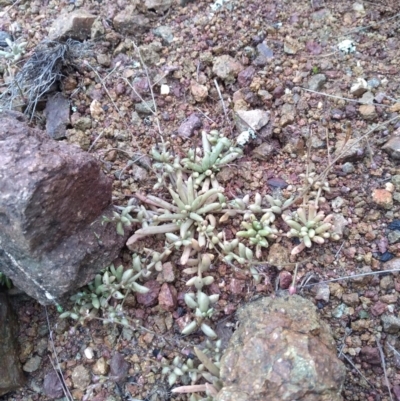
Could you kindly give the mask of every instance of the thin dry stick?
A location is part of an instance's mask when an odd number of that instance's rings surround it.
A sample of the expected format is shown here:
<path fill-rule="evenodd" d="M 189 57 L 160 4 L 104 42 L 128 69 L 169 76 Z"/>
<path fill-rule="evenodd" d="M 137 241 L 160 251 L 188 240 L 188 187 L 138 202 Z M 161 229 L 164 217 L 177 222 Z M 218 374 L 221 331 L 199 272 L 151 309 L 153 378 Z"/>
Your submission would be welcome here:
<path fill-rule="evenodd" d="M 49 357 L 53 367 L 56 371 L 58 371 L 60 377 L 61 377 L 63 385 L 63 391 L 66 398 L 71 401 L 75 401 L 71 394 L 65 381 L 63 375 L 58 358 L 53 339 L 53 332 L 50 326 L 49 318 L 47 308 L 47 306 L 45 306 L 45 310 L 47 323 L 49 331 L 49 337 L 51 346 L 57 366 L 58 367 L 55 367 L 51 358 Z"/>
<path fill-rule="evenodd" d="M 135 42 L 133 42 L 133 44 L 139 56 L 142 67 L 145 71 L 153 102 L 154 108 L 154 113 L 155 119 L 159 133 L 162 143 L 164 144 L 163 134 L 161 129 L 160 122 L 158 116 L 158 111 L 155 99 L 153 88 L 152 84 L 151 86 L 151 81 L 147 66 L 144 61 L 141 54 L 139 49 Z"/>
<path fill-rule="evenodd" d="M 216 87 L 218 94 L 222 103 L 222 105 L 226 121 L 229 127 L 231 132 L 232 132 L 232 128 L 228 116 L 224 100 L 218 84 L 217 79 L 214 79 L 214 83 Z"/>
<path fill-rule="evenodd" d="M 115 103 L 110 94 L 103 80 L 95 69 L 91 66 L 89 62 L 85 60 L 84 64 L 90 67 L 94 73 L 95 73 L 103 87 L 112 103 L 115 108 L 121 117 L 123 117 L 122 113 L 121 112 Z M 107 75 L 107 76 L 108 77 L 110 74 Z M 113 72 L 115 70 L 114 68 Z"/>
<path fill-rule="evenodd" d="M 328 280 L 322 281 L 315 283 L 305 285 L 304 287 L 310 287 L 316 285 L 325 283 L 329 283 L 343 280 L 350 279 L 367 276 L 377 274 L 400 272 L 400 268 L 396 269 L 388 270 L 382 270 L 380 271 L 363 273 L 350 276 L 344 276 L 339 278 Z"/>
<path fill-rule="evenodd" d="M 363 374 L 356 366 L 352 361 L 347 355 L 342 353 L 342 355 L 349 363 L 365 381 L 367 383 L 373 388 L 375 388 L 375 386 L 369 381 L 368 380 Z"/>
<path fill-rule="evenodd" d="M 385 127 L 392 122 L 393 122 L 399 118 L 399 116 L 396 116 L 383 123 L 379 124 L 372 128 L 359 138 L 355 139 L 353 143 L 349 146 L 343 147 L 336 157 L 328 165 L 318 177 L 315 181 L 325 181 L 327 176 L 332 168 L 339 159 L 344 156 L 347 151 L 369 136 L 372 133 L 377 130 Z M 302 199 L 305 193 L 309 191 L 312 185 L 309 185 L 303 189 L 293 203 L 297 201 L 298 199 Z"/>
<path fill-rule="evenodd" d="M 353 102 L 361 104 L 365 104 L 365 103 L 361 101 L 356 99 L 346 98 L 338 96 L 316 91 L 302 87 L 299 88 L 301 89 L 308 92 L 318 94 L 327 97 L 335 98 L 336 99 L 343 100 L 351 102 Z M 383 107 L 391 107 L 391 105 L 387 105 L 381 104 L 378 106 Z"/>
<path fill-rule="evenodd" d="M 385 359 L 383 351 L 380 343 L 378 338 L 376 338 L 376 341 L 380 356 L 381 360 L 381 363 L 383 368 L 386 385 L 387 386 L 390 398 L 391 401 L 393 401 L 390 385 L 390 383 L 387 375 Z"/>

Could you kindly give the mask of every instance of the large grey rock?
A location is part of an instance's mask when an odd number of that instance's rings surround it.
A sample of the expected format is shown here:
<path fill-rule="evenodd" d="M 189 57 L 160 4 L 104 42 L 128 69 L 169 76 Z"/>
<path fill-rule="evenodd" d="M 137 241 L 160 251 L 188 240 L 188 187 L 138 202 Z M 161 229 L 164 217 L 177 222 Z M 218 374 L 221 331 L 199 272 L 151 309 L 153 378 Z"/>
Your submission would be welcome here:
<path fill-rule="evenodd" d="M 55 141 L 39 130 L 30 128 L 23 120 L 23 116 L 17 113 L 1 113 L 0 121 L 0 270 L 12 279 L 15 285 L 44 304 L 52 303 L 53 298 L 57 299 L 85 284 L 92 279 L 94 274 L 106 266 L 116 257 L 124 242 L 124 238 L 117 235 L 114 224 L 101 225 L 103 215 L 111 216 L 111 180 L 102 173 L 99 163 L 90 155 L 73 146 Z"/>
<path fill-rule="evenodd" d="M 318 318 L 316 308 L 311 302 L 296 295 L 283 298 L 264 298 L 243 307 L 238 313 L 240 324 L 239 328 L 233 335 L 221 361 L 221 379 L 224 386 L 216 397 L 216 401 L 235 401 L 239 400 L 254 401 L 266 400 L 271 401 L 342 401 L 341 393 L 345 377 L 345 365 L 336 357 L 336 347 L 328 326 Z"/>
<path fill-rule="evenodd" d="M 24 385 L 25 381 L 25 377 L 22 371 L 18 355 L 18 345 L 17 341 L 18 335 L 18 327 L 15 315 L 11 309 L 11 305 L 8 301 L 6 294 L 0 292 L 0 396 L 7 393 L 15 390 Z"/>

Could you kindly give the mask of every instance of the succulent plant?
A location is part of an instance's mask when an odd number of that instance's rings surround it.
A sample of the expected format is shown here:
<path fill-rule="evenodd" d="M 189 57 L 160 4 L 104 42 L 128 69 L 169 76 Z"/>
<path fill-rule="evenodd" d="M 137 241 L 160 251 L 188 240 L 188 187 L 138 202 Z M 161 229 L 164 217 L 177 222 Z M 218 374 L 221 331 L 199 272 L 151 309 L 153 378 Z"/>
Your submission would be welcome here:
<path fill-rule="evenodd" d="M 59 316 L 62 318 L 71 318 L 75 320 L 88 318 L 97 316 L 100 309 L 104 312 L 107 312 L 107 319 L 113 322 L 117 315 L 120 317 L 123 315 L 121 307 L 116 307 L 110 304 L 111 299 L 122 301 L 131 292 L 146 293 L 150 290 L 136 282 L 143 276 L 142 271 L 136 272 L 134 268 L 125 270 L 121 264 L 117 269 L 112 265 L 101 274 L 97 274 L 94 280 L 87 285 L 84 289 L 75 294 L 70 298 L 75 304 L 72 311 L 66 311 Z M 125 320 L 121 323 L 128 324 Z"/>
<path fill-rule="evenodd" d="M 302 206 L 295 212 L 289 215 L 283 215 L 284 220 L 291 228 L 287 236 L 290 237 L 298 237 L 300 240 L 300 244 L 295 247 L 291 252 L 294 255 L 299 253 L 306 248 L 310 248 L 312 243 L 323 244 L 325 240 L 330 238 L 337 241 L 340 237 L 339 234 L 332 232 L 333 226 L 331 223 L 334 215 L 325 216 L 324 212 L 319 211 L 314 201 L 309 201 L 307 211 L 307 206 Z"/>
<path fill-rule="evenodd" d="M 25 53 L 25 49 L 28 43 L 26 42 L 17 42 L 19 41 L 12 42 L 9 38 L 5 38 L 5 40 L 8 46 L 5 50 L 0 50 L 0 57 L 2 56 L 7 59 L 11 59 L 12 58 L 14 62 L 19 61 L 24 53 Z"/>

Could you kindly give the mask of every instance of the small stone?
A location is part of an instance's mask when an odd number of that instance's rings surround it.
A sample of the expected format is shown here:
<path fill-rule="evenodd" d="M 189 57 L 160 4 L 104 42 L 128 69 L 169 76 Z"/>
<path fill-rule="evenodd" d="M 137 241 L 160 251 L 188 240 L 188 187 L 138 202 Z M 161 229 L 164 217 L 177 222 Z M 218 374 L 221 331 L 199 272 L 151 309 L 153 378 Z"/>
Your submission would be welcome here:
<path fill-rule="evenodd" d="M 135 111 L 140 114 L 142 114 L 149 115 L 153 113 L 155 109 L 155 106 L 153 100 L 148 100 L 150 101 L 143 101 L 140 103 L 135 104 Z"/>
<path fill-rule="evenodd" d="M 60 15 L 53 23 L 49 30 L 48 37 L 51 40 L 63 40 L 70 38 L 83 41 L 90 37 L 92 25 L 96 18 L 97 17 L 82 9 L 78 9 L 70 13 Z"/>
<path fill-rule="evenodd" d="M 276 152 L 276 146 L 268 142 L 264 142 L 259 146 L 255 148 L 252 152 L 252 154 L 256 159 L 263 160 L 270 160 L 271 156 Z"/>
<path fill-rule="evenodd" d="M 84 351 L 84 353 L 85 357 L 89 360 L 92 360 L 94 356 L 94 353 L 92 348 L 91 347 L 87 347 Z"/>
<path fill-rule="evenodd" d="M 77 116 L 74 113 L 71 117 L 71 123 L 74 128 L 78 130 L 85 131 L 89 130 L 91 128 L 92 124 L 91 118 L 87 117 L 83 117 Z"/>
<path fill-rule="evenodd" d="M 343 302 L 350 306 L 358 306 L 359 302 L 359 297 L 357 293 L 351 293 L 349 294 L 343 294 L 342 298 Z"/>
<path fill-rule="evenodd" d="M 256 72 L 255 68 L 251 66 L 250 66 L 242 70 L 238 75 L 238 83 L 240 87 L 244 87 L 249 86 Z"/>
<path fill-rule="evenodd" d="M 66 134 L 66 128 L 70 121 L 70 101 L 59 92 L 54 95 L 49 97 L 46 103 L 45 113 L 46 119 L 46 131 L 48 135 L 55 139 L 61 139 L 65 138 Z"/>
<path fill-rule="evenodd" d="M 207 99 L 208 95 L 208 89 L 205 85 L 201 85 L 195 81 L 193 80 L 191 83 L 191 92 L 196 102 L 201 103 L 205 101 Z"/>
<path fill-rule="evenodd" d="M 233 278 L 230 283 L 229 288 L 232 294 L 240 294 L 242 293 L 245 286 L 245 281 L 234 278 Z"/>
<path fill-rule="evenodd" d="M 393 244 L 399 241 L 400 239 L 400 230 L 394 230 L 390 232 L 389 232 L 387 236 L 389 244 Z"/>
<path fill-rule="evenodd" d="M 266 125 L 269 121 L 270 117 L 270 113 L 267 111 L 259 109 L 253 110 L 236 110 L 237 116 L 235 119 L 237 128 L 241 132 L 246 131 L 250 128 L 257 131 Z"/>
<path fill-rule="evenodd" d="M 105 29 L 103 25 L 102 20 L 99 16 L 93 23 L 91 29 L 91 39 L 93 40 L 97 39 L 101 37 L 105 34 Z"/>
<path fill-rule="evenodd" d="M 342 165 L 342 171 L 346 173 L 347 174 L 353 173 L 355 170 L 354 164 L 350 162 L 347 162 Z"/>
<path fill-rule="evenodd" d="M 148 281 L 143 285 L 148 288 L 149 288 L 149 292 L 143 294 L 139 293 L 136 294 L 136 298 L 138 303 L 147 307 L 153 306 L 157 304 L 157 301 L 160 290 L 160 283 L 154 280 L 150 280 L 152 281 Z"/>
<path fill-rule="evenodd" d="M 393 289 L 394 287 L 394 280 L 392 276 L 390 275 L 389 275 L 382 277 L 380 280 L 380 288 L 385 291 L 388 291 Z"/>
<path fill-rule="evenodd" d="M 166 84 L 162 84 L 160 87 L 160 94 L 165 96 L 168 95 L 169 95 L 170 91 L 170 86 Z"/>
<path fill-rule="evenodd" d="M 123 381 L 124 381 L 128 374 L 129 366 L 129 365 L 125 360 L 123 355 L 117 352 L 113 355 L 113 356 L 110 362 L 110 373 L 109 371 L 110 378 L 112 378 L 115 382 L 119 383 Z"/>
<path fill-rule="evenodd" d="M 283 289 L 287 289 L 292 285 L 293 279 L 292 274 L 289 272 L 285 270 L 282 270 L 279 274 L 279 278 L 280 288 Z"/>
<path fill-rule="evenodd" d="M 390 192 L 385 189 L 375 189 L 372 194 L 372 198 L 373 202 L 379 206 L 384 208 L 384 209 L 388 210 L 392 209 L 393 205 L 393 196 Z"/>
<path fill-rule="evenodd" d="M 300 46 L 299 42 L 290 37 L 286 37 L 284 43 L 284 51 L 286 54 L 295 55 L 298 51 L 300 47 Z"/>
<path fill-rule="evenodd" d="M 91 381 L 91 377 L 90 373 L 87 368 L 86 369 L 83 365 L 79 365 L 74 368 L 71 377 L 74 387 L 79 389 L 82 390 L 86 390 L 89 385 L 90 385 Z"/>
<path fill-rule="evenodd" d="M 396 135 L 393 135 L 385 144 L 382 148 L 386 153 L 388 153 L 391 158 L 396 160 L 400 160 L 400 137 Z"/>
<path fill-rule="evenodd" d="M 109 368 L 109 367 L 104 357 L 101 357 L 101 358 L 97 360 L 92 369 L 93 373 L 97 375 L 101 375 L 103 376 L 107 375 Z"/>
<path fill-rule="evenodd" d="M 31 358 L 23 365 L 23 370 L 26 372 L 30 373 L 34 372 L 39 369 L 41 362 L 42 358 L 39 356 L 35 356 Z"/>
<path fill-rule="evenodd" d="M 364 104 L 373 104 L 374 100 L 374 96 L 372 92 L 366 91 L 362 96 L 359 101 Z"/>
<path fill-rule="evenodd" d="M 50 398 L 53 399 L 57 399 L 62 397 L 64 393 L 63 388 L 63 386 L 60 378 L 57 372 L 53 370 L 51 371 L 45 375 L 43 383 L 43 390 L 46 395 Z"/>
<path fill-rule="evenodd" d="M 360 356 L 363 361 L 368 363 L 372 365 L 381 365 L 381 360 L 380 356 L 379 351 L 378 349 L 370 346 L 363 346 L 360 352 Z"/>
<path fill-rule="evenodd" d="M 173 31 L 170 26 L 159 26 L 153 30 L 155 36 L 161 37 L 167 44 L 171 44 L 173 41 L 174 40 Z"/>
<path fill-rule="evenodd" d="M 170 262 L 163 263 L 162 270 L 159 276 L 160 280 L 161 280 L 164 282 L 171 282 L 175 281 L 175 276 L 174 267 L 172 263 Z"/>
<path fill-rule="evenodd" d="M 289 263 L 290 252 L 288 248 L 283 246 L 279 243 L 275 243 L 270 246 L 269 251 L 267 258 L 267 263 L 275 267 L 279 270 L 282 270 L 283 268 L 287 268 Z"/>
<path fill-rule="evenodd" d="M 223 55 L 221 56 L 215 57 L 213 67 L 213 73 L 222 80 L 226 83 L 233 83 L 240 72 L 244 68 L 241 64 L 229 55 Z"/>
<path fill-rule="evenodd" d="M 95 99 L 91 102 L 90 107 L 90 113 L 92 118 L 96 120 L 97 120 L 101 117 L 100 116 L 104 114 L 104 111 L 102 107 L 101 108 L 101 103 L 97 100 Z"/>
<path fill-rule="evenodd" d="M 390 192 L 393 193 L 395 189 L 395 187 L 393 183 L 391 182 L 387 182 L 385 185 L 385 189 Z"/>
<path fill-rule="evenodd" d="M 377 116 L 376 109 L 374 105 L 372 104 L 364 104 L 359 107 L 359 112 L 363 119 L 368 120 L 374 120 Z"/>
<path fill-rule="evenodd" d="M 387 305 L 384 303 L 380 301 L 378 301 L 370 308 L 371 314 L 374 316 L 379 316 L 385 312 L 387 308 Z"/>
<path fill-rule="evenodd" d="M 390 334 L 398 334 L 400 330 L 400 318 L 393 315 L 386 315 L 381 317 L 381 321 L 383 326 L 383 331 Z"/>
<path fill-rule="evenodd" d="M 328 284 L 326 283 L 322 283 L 317 285 L 315 299 L 325 301 L 323 302 L 328 303 L 330 298 L 330 288 Z"/>
<path fill-rule="evenodd" d="M 327 80 L 326 75 L 322 74 L 316 74 L 311 77 L 308 82 L 308 87 L 309 89 L 314 91 L 318 91 L 322 89 Z"/>
<path fill-rule="evenodd" d="M 166 283 L 164 283 L 161 287 L 161 289 L 159 293 L 158 300 L 160 307 L 165 310 L 171 312 L 175 310 L 177 305 L 177 290 L 173 286 Z"/>
<path fill-rule="evenodd" d="M 194 131 L 201 128 L 202 126 L 202 121 L 201 119 L 197 114 L 193 113 L 182 123 L 178 129 L 178 135 L 182 137 L 187 138 L 191 137 L 194 133 Z"/>
<path fill-rule="evenodd" d="M 362 95 L 366 92 L 367 92 L 369 88 L 367 82 L 362 78 L 358 78 L 356 83 L 352 85 L 351 90 L 350 88 L 350 93 L 357 97 L 363 96 Z"/>
<path fill-rule="evenodd" d="M 109 55 L 105 54 L 98 54 L 96 57 L 97 61 L 101 66 L 108 67 L 111 65 L 111 59 Z"/>
<path fill-rule="evenodd" d="M 120 33 L 125 34 L 137 35 L 138 32 L 144 31 L 148 27 L 150 20 L 143 15 L 137 12 L 136 8 L 132 5 L 128 5 L 114 17 L 113 21 L 113 25 L 115 30 Z"/>
<path fill-rule="evenodd" d="M 395 113 L 400 111 L 400 103 L 396 103 L 389 108 L 390 112 Z"/>

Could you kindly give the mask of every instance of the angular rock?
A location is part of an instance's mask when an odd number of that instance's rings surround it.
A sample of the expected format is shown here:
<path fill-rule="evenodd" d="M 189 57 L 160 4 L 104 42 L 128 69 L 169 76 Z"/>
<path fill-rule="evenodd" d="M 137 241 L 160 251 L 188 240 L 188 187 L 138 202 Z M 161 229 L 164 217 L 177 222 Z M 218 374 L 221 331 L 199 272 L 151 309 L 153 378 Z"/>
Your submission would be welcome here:
<path fill-rule="evenodd" d="M 221 361 L 221 379 L 224 386 L 215 399 L 219 401 L 255 400 L 284 401 L 299 400 L 340 401 L 346 372 L 344 364 L 336 357 L 336 346 L 328 325 L 319 319 L 315 305 L 297 295 L 294 296 L 274 299 L 266 298 L 253 302 L 241 309 L 238 313 L 240 324 L 238 329 L 233 335 Z"/>
<path fill-rule="evenodd" d="M 213 73 L 222 80 L 226 83 L 233 83 L 238 75 L 243 69 L 242 64 L 237 61 L 229 55 L 223 55 L 215 58 L 213 66 Z"/>
<path fill-rule="evenodd" d="M 127 376 L 129 368 L 129 364 L 125 361 L 124 356 L 120 353 L 116 352 L 113 356 L 110 362 L 110 373 L 109 371 L 110 378 L 112 378 L 115 382 L 120 383 L 125 380 Z"/>
<path fill-rule="evenodd" d="M 372 104 L 364 104 L 359 107 L 359 112 L 363 119 L 370 121 L 370 120 L 374 120 L 377 116 L 376 109 L 374 105 Z"/>
<path fill-rule="evenodd" d="M 57 399 L 62 397 L 64 393 L 62 383 L 60 378 L 57 372 L 53 370 L 46 374 L 45 378 L 44 376 L 43 389 L 44 393 L 50 398 L 53 399 Z"/>
<path fill-rule="evenodd" d="M 236 112 L 237 116 L 235 116 L 236 125 L 239 132 L 247 131 L 250 128 L 256 131 L 268 124 L 270 117 L 270 113 L 267 111 L 258 109 L 254 110 L 237 110 Z"/>
<path fill-rule="evenodd" d="M 0 396 L 17 389 L 25 384 L 25 377 L 21 368 L 18 353 L 18 344 L 17 340 L 18 336 L 18 323 L 5 293 L 0 293 Z"/>
<path fill-rule="evenodd" d="M 89 371 L 86 367 L 82 365 L 78 365 L 73 369 L 71 377 L 74 387 L 83 390 L 87 389 L 91 382 L 91 375 Z"/>
<path fill-rule="evenodd" d="M 207 99 L 208 95 L 208 88 L 204 85 L 202 85 L 193 80 L 191 83 L 191 92 L 196 102 L 202 103 L 203 102 Z"/>
<path fill-rule="evenodd" d="M 64 40 L 69 38 L 82 41 L 87 39 L 90 37 L 92 25 L 96 18 L 97 17 L 83 9 L 78 9 L 70 13 L 60 15 L 53 23 L 49 31 L 48 36 L 50 40 Z"/>
<path fill-rule="evenodd" d="M 145 7 L 150 11 L 155 12 L 158 14 L 164 14 L 171 6 L 173 2 L 172 0 L 145 0 Z"/>
<path fill-rule="evenodd" d="M 147 281 L 144 285 L 146 287 L 150 289 L 147 293 L 137 293 L 136 295 L 137 301 L 138 303 L 147 307 L 154 306 L 157 302 L 158 297 L 160 290 L 160 283 L 154 280 L 149 280 L 151 281 Z"/>
<path fill-rule="evenodd" d="M 13 112 L 0 113 L 0 210 L 0 270 L 13 280 L 15 285 L 43 304 L 48 304 L 84 285 L 93 278 L 94 274 L 102 269 L 114 260 L 126 239 L 116 234 L 115 224 L 102 224 L 103 214 L 112 218 L 111 193 L 111 180 L 104 175 L 98 162 L 91 156 L 70 145 L 52 140 L 46 133 L 29 127 L 21 114 Z"/>
<path fill-rule="evenodd" d="M 359 97 L 363 95 L 364 93 L 368 91 L 369 87 L 367 82 L 362 78 L 358 78 L 356 83 L 351 86 L 350 93 L 357 97 Z"/>
<path fill-rule="evenodd" d="M 196 114 L 191 114 L 180 126 L 178 129 L 178 135 L 185 138 L 188 138 L 192 136 L 195 130 L 201 128 L 202 124 L 202 121 L 200 117 Z"/>
<path fill-rule="evenodd" d="M 379 206 L 384 208 L 384 209 L 388 210 L 392 209 L 393 205 L 393 197 L 392 193 L 391 193 L 385 189 L 374 189 L 372 193 L 372 198 L 373 202 Z"/>
<path fill-rule="evenodd" d="M 116 31 L 123 34 L 129 34 L 133 35 L 143 31 L 147 29 L 149 25 L 149 19 L 145 15 L 141 14 L 136 11 L 135 6 L 130 5 L 116 15 L 113 20 L 113 24 Z"/>
<path fill-rule="evenodd" d="M 60 139 L 65 138 L 66 134 L 66 128 L 70 121 L 69 114 L 70 116 L 70 105 L 68 100 L 61 93 L 57 93 L 47 99 L 45 111 L 46 121 L 46 131 L 48 135 L 54 139 Z"/>
<path fill-rule="evenodd" d="M 385 315 L 381 317 L 381 319 L 383 327 L 383 331 L 390 334 L 398 334 L 400 331 L 400 318 L 392 315 Z"/>
<path fill-rule="evenodd" d="M 166 44 L 170 44 L 172 43 L 174 39 L 173 32 L 172 28 L 168 26 L 159 26 L 153 30 L 153 32 L 155 35 L 156 36 L 161 37 Z"/>
<path fill-rule="evenodd" d="M 335 158 L 340 155 L 338 162 L 343 162 L 361 160 L 365 155 L 365 145 L 363 141 L 358 141 L 357 138 L 351 138 L 347 141 L 343 140 L 338 140 L 336 144 L 336 151 L 334 155 Z"/>
<path fill-rule="evenodd" d="M 316 74 L 311 77 L 308 82 L 308 89 L 315 91 L 318 91 L 322 89 L 327 80 L 326 75 L 322 74 Z"/>
<path fill-rule="evenodd" d="M 395 160 L 400 160 L 400 136 L 396 135 L 392 135 L 386 143 L 382 146 L 382 150 L 389 154 L 390 157 Z"/>
<path fill-rule="evenodd" d="M 159 292 L 158 300 L 160 307 L 167 311 L 171 311 L 170 312 L 174 311 L 177 305 L 177 290 L 171 285 L 166 284 L 168 283 L 164 283 L 161 287 L 160 294 Z"/>

